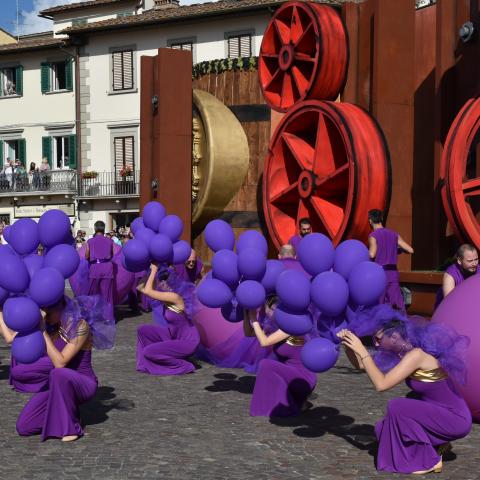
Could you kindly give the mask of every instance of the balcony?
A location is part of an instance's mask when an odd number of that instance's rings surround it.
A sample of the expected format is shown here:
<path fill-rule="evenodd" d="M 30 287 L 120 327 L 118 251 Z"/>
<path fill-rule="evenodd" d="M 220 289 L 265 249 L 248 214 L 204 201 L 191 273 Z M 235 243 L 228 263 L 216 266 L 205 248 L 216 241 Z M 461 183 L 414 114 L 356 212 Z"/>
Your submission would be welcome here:
<path fill-rule="evenodd" d="M 0 173 L 0 196 L 26 196 L 45 193 L 49 195 L 62 194 L 68 194 L 75 195 L 77 192 L 77 174 L 76 170 L 51 170 L 42 172 L 38 171 L 31 174 L 27 173 L 16 173 L 12 174 Z"/>
<path fill-rule="evenodd" d="M 137 170 L 128 175 L 122 176 L 117 172 L 83 172 L 81 175 L 79 188 L 80 188 L 78 198 L 96 198 L 101 197 L 105 198 L 112 197 L 134 197 L 139 196 L 139 186 L 140 172 Z"/>

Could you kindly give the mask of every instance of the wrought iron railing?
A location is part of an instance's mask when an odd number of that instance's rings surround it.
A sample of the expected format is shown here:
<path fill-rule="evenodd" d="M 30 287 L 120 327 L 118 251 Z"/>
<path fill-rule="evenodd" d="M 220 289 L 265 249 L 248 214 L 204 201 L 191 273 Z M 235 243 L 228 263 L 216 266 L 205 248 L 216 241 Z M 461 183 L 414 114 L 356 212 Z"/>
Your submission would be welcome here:
<path fill-rule="evenodd" d="M 79 191 L 79 197 L 107 197 L 130 196 L 139 196 L 139 186 L 140 172 L 137 170 L 130 175 L 121 176 L 118 172 L 84 172 L 80 174 Z"/>
<path fill-rule="evenodd" d="M 42 192 L 49 193 L 66 193 L 75 194 L 77 191 L 77 170 L 59 170 L 37 171 L 32 172 L 13 173 L 2 171 L 0 174 L 0 195 L 16 193 Z"/>

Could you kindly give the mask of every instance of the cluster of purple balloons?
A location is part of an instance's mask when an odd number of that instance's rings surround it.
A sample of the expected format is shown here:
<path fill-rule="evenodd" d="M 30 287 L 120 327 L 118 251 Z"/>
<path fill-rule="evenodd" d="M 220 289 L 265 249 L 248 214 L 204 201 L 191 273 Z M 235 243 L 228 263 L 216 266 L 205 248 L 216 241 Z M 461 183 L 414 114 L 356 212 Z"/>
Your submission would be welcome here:
<path fill-rule="evenodd" d="M 40 308 L 50 307 L 60 301 L 64 294 L 65 280 L 75 273 L 81 260 L 74 246 L 69 218 L 65 213 L 59 210 L 49 210 L 40 217 L 38 223 L 31 219 L 20 219 L 7 229 L 5 237 L 9 245 L 0 246 L 0 303 L 3 307 L 4 320 L 7 326 L 18 333 L 12 343 L 12 355 L 21 363 L 32 363 L 45 354 L 45 345 L 43 336 L 39 329 L 41 314 Z M 44 248 L 45 256 L 39 256 L 36 251 L 41 243 Z"/>
<path fill-rule="evenodd" d="M 268 247 L 265 237 L 256 231 L 250 230 L 241 234 L 236 243 L 236 252 L 234 251 L 235 243 L 235 237 L 231 226 L 223 220 L 217 219 L 210 222 L 205 229 L 205 239 L 207 244 L 215 253 L 212 260 L 212 269 L 210 277 L 203 281 L 197 289 L 197 295 L 200 302 L 211 308 L 220 308 L 225 319 L 232 322 L 239 322 L 243 320 L 243 309 L 255 309 L 264 304 L 267 293 L 271 293 L 274 286 L 269 279 L 271 275 L 269 263 L 267 259 Z"/>
<path fill-rule="evenodd" d="M 191 253 L 191 247 L 189 243 L 180 239 L 183 232 L 183 222 L 177 215 L 167 215 L 165 208 L 160 202 L 152 201 L 145 205 L 142 212 L 142 216 L 135 219 L 130 226 L 135 238 L 123 246 L 124 265 L 127 270 L 133 272 L 140 272 L 148 269 L 151 262 L 174 264 L 184 263 L 189 257 Z"/>

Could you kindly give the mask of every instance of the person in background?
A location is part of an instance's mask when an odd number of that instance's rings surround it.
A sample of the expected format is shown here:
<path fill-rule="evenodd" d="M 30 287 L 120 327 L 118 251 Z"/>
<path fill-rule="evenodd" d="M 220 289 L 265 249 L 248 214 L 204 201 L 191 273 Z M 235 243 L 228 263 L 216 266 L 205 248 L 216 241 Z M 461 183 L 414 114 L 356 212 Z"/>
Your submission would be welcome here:
<path fill-rule="evenodd" d="M 305 217 L 299 220 L 299 234 L 294 235 L 289 239 L 288 243 L 294 247 L 296 252 L 300 243 L 301 239 L 307 235 L 312 233 L 312 229 L 311 220 L 307 217 Z"/>
<path fill-rule="evenodd" d="M 31 162 L 28 174 L 29 176 L 29 180 L 31 185 L 34 190 L 38 190 L 40 187 L 41 183 L 39 170 L 35 163 L 36 162 Z"/>
<path fill-rule="evenodd" d="M 4 169 L 4 173 L 8 183 L 10 189 L 14 188 L 13 187 L 13 179 L 14 169 L 11 158 L 7 156 L 6 163 Z"/>
<path fill-rule="evenodd" d="M 296 259 L 296 252 L 294 247 L 289 243 L 282 246 L 279 251 L 278 258 L 284 265 L 288 269 L 294 269 L 300 271 L 306 275 L 310 277 L 310 276 L 304 269 L 299 260 Z"/>
<path fill-rule="evenodd" d="M 6 225 L 5 224 L 3 221 L 1 222 L 0 223 L 0 244 L 5 245 L 9 243 L 5 240 L 3 233 L 4 230 Z"/>
<path fill-rule="evenodd" d="M 190 256 L 183 265 L 178 265 L 175 267 L 177 274 L 181 276 L 185 281 L 189 281 L 195 284 L 202 278 L 201 271 L 202 273 L 203 264 L 200 258 L 197 258 L 197 255 L 194 249 L 192 248 Z"/>
<path fill-rule="evenodd" d="M 122 244 L 115 231 L 113 230 L 112 229 L 109 233 L 109 235 L 112 240 L 116 245 L 121 246 L 122 246 Z"/>
<path fill-rule="evenodd" d="M 41 188 L 45 190 L 46 190 L 50 187 L 51 171 L 49 163 L 47 158 L 43 156 L 42 161 L 39 169 L 41 184 Z"/>
<path fill-rule="evenodd" d="M 399 273 L 397 267 L 398 249 L 411 254 L 414 253 L 413 248 L 403 240 L 401 236 L 396 232 L 383 226 L 383 212 L 377 209 L 369 210 L 368 217 L 369 223 L 373 231 L 369 236 L 368 242 L 370 258 L 382 267 L 385 272 L 387 280 L 387 284 L 384 296 L 380 300 L 381 303 L 387 303 L 400 310 L 405 310 L 405 306 L 403 296 L 400 287 Z"/>

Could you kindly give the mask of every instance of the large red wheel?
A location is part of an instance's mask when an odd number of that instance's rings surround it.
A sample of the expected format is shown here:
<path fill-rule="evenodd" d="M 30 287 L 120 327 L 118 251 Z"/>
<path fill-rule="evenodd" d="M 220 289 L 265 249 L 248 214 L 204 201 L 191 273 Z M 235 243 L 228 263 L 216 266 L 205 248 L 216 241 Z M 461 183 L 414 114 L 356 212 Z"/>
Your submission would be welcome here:
<path fill-rule="evenodd" d="M 338 13 L 329 6 L 305 2 L 288 2 L 278 9 L 267 27 L 262 40 L 259 63 L 259 79 L 265 100 L 272 109 L 283 112 L 299 101 L 309 99 L 334 100 L 343 88 L 346 78 L 348 63 L 348 44 L 346 30 Z"/>
<path fill-rule="evenodd" d="M 353 104 L 317 101 L 313 100 L 301 103 L 290 110 L 283 118 L 271 139 L 264 169 L 263 190 L 263 207 L 270 235 L 277 247 L 286 243 L 296 232 L 298 220 L 303 217 L 310 217 L 314 231 L 326 234 L 336 244 L 346 238 L 367 239 L 369 231 L 367 216 L 369 210 L 376 208 L 386 211 L 389 205 L 390 191 L 390 168 L 388 150 L 381 131 L 371 115 Z"/>
<path fill-rule="evenodd" d="M 463 242 L 469 242 L 480 248 L 480 136 L 480 97 L 468 101 L 457 115 L 448 134 L 443 153 L 441 165 L 442 197 L 445 211 L 448 219 L 458 239 Z"/>

